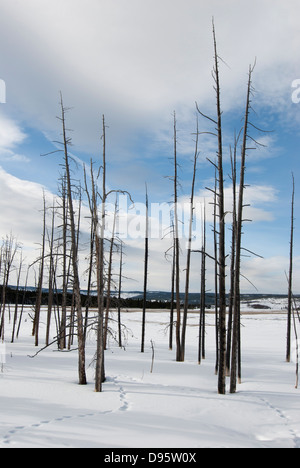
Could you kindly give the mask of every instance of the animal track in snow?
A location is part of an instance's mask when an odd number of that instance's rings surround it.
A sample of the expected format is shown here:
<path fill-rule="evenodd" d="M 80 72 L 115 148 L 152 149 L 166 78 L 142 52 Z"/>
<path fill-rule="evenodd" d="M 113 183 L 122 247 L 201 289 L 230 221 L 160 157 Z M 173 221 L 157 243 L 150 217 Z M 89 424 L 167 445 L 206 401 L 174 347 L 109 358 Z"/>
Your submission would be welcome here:
<path fill-rule="evenodd" d="M 127 394 L 123 387 L 121 385 L 120 390 L 120 400 L 122 404 L 122 405 L 119 409 L 120 411 L 124 411 L 124 412 L 128 410 L 129 408 L 129 404 L 127 400 Z"/>
<path fill-rule="evenodd" d="M 50 420 L 45 420 L 26 426 L 17 426 L 13 428 L 4 435 L 0 441 L 0 445 L 3 448 L 15 445 L 13 439 L 17 434 L 27 430 L 39 428 L 46 425 L 58 423 L 73 419 L 93 417 L 98 415 L 102 415 L 112 413 L 112 411 L 98 411 L 98 412 L 82 414 L 77 414 L 73 416 L 67 415 L 69 416 L 63 416 Z"/>
<path fill-rule="evenodd" d="M 286 426 L 288 431 L 291 436 L 292 439 L 295 446 L 295 448 L 300 448 L 300 438 L 296 433 L 293 428 L 290 427 L 290 421 L 289 419 L 282 410 L 272 404 L 267 400 L 264 398 L 260 397 L 260 400 L 271 410 L 276 413 L 279 418 L 284 421 L 285 426 Z"/>
<path fill-rule="evenodd" d="M 112 382 L 118 390 L 120 402 L 120 407 L 115 410 L 98 411 L 94 412 L 76 414 L 72 416 L 68 415 L 59 416 L 53 419 L 45 420 L 47 419 L 25 426 L 16 426 L 7 432 L 4 436 L 0 438 L 0 446 L 3 448 L 15 445 L 14 439 L 18 434 L 31 429 L 34 430 L 50 424 L 55 424 L 63 422 L 68 420 L 81 418 L 79 419 L 89 418 L 101 415 L 104 415 L 112 413 L 116 411 L 125 412 L 129 410 L 130 406 L 128 399 L 128 395 L 126 391 L 123 386 L 119 383 L 117 378 L 106 379 Z"/>

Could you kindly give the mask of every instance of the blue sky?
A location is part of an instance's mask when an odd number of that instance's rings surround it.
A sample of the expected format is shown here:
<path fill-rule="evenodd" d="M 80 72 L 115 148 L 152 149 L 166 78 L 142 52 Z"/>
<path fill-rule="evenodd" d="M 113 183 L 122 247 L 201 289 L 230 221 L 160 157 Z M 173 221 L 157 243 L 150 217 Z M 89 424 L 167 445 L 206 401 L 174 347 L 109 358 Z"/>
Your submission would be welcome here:
<path fill-rule="evenodd" d="M 176 110 L 178 126 L 178 148 L 181 167 L 182 201 L 189 196 L 196 121 L 195 100 L 205 113 L 215 117 L 215 98 L 211 73 L 213 62 L 211 19 L 215 17 L 220 57 L 227 63 L 220 63 L 224 133 L 224 153 L 228 156 L 235 129 L 239 130 L 244 112 L 248 67 L 257 58 L 253 81 L 254 86 L 252 123 L 273 133 L 261 134 L 254 130 L 252 134 L 268 147 L 249 152 L 246 178 L 251 187 L 247 190 L 253 222 L 245 225 L 244 246 L 264 256 L 264 260 L 244 258 L 243 271 L 261 292 L 286 292 L 284 270 L 288 268 L 291 180 L 291 171 L 296 175 L 296 194 L 295 290 L 300 293 L 300 248 L 298 244 L 300 188 L 299 158 L 300 140 L 300 104 L 292 103 L 293 81 L 300 78 L 299 51 L 299 1 L 264 0 L 248 2 L 240 0 L 214 0 L 207 2 L 200 0 L 51 0 L 0 0 L 0 78 L 6 82 L 6 104 L 0 104 L 0 158 L 2 191 L 0 199 L 1 237 L 11 229 L 24 244 L 29 260 L 36 254 L 36 243 L 40 240 L 39 216 L 41 187 L 46 187 L 49 198 L 56 193 L 60 156 L 40 157 L 56 148 L 52 142 L 60 138 L 59 113 L 59 90 L 63 92 L 65 105 L 72 108 L 68 114 L 68 125 L 72 130 L 73 145 L 72 152 L 82 161 L 88 164 L 91 157 L 96 160 L 101 156 L 101 115 L 106 115 L 108 148 L 108 186 L 130 191 L 136 202 L 144 201 L 144 186 L 147 181 L 151 202 L 168 202 L 172 196 L 172 185 L 165 177 L 172 174 L 172 112 Z M 213 182 L 213 169 L 205 158 L 215 156 L 216 144 L 215 138 L 202 135 L 199 144 L 200 152 L 196 197 L 210 199 L 205 187 Z M 169 289 L 169 265 L 165 263 L 163 253 L 168 243 L 153 240 L 150 279 L 150 289 Z M 139 289 L 143 262 L 143 241 L 128 240 L 127 275 L 136 280 L 125 284 L 126 289 Z M 229 157 L 225 156 L 226 186 L 230 205 Z M 192 289 L 197 292 L 199 277 L 195 258 Z M 213 130 L 208 122 L 199 118 L 199 131 Z M 253 292 L 246 281 L 242 290 Z M 28 191 L 21 195 L 23 186 Z"/>

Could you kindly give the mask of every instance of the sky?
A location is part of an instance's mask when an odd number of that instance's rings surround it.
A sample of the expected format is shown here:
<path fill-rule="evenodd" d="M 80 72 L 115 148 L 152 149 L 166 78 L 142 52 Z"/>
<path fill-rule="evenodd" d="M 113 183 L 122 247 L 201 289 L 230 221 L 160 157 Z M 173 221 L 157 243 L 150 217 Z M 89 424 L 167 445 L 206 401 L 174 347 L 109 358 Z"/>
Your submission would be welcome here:
<path fill-rule="evenodd" d="M 101 164 L 101 118 L 105 115 L 107 130 L 108 189 L 128 190 L 137 204 L 144 202 L 146 182 L 151 204 L 169 203 L 174 190 L 168 177 L 173 174 L 173 116 L 176 111 L 181 187 L 179 196 L 182 204 L 189 199 L 195 148 L 196 112 L 195 101 L 204 113 L 216 118 L 216 101 L 212 76 L 213 61 L 212 18 L 215 22 L 220 60 L 226 206 L 231 211 L 230 148 L 234 140 L 234 133 L 240 130 L 244 113 L 249 65 L 254 63 L 251 123 L 268 132 L 263 134 L 251 126 L 251 136 L 264 146 L 248 152 L 246 179 L 249 186 L 246 191 L 246 217 L 253 221 L 244 225 L 243 246 L 263 257 L 244 257 L 243 272 L 242 292 L 256 292 L 251 281 L 260 293 L 285 293 L 287 289 L 285 274 L 289 265 L 290 208 L 292 171 L 296 181 L 295 224 L 295 292 L 300 293 L 299 201 L 300 96 L 299 27 L 300 7 L 298 0 L 210 0 L 55 0 L 0 0 L 0 238 L 12 231 L 23 245 L 28 264 L 38 255 L 42 229 L 41 223 L 42 193 L 44 188 L 49 205 L 57 192 L 57 182 L 61 168 L 61 155 L 40 156 L 55 150 L 61 137 L 59 99 L 59 92 L 63 93 L 65 106 L 70 108 L 67 117 L 73 143 L 71 151 L 79 163 L 73 177 L 82 178 L 82 164 L 89 164 L 90 157 Z M 216 158 L 217 144 L 215 137 L 204 132 L 214 132 L 213 124 L 199 116 L 199 155 L 196 184 L 196 202 L 200 205 L 206 200 L 209 233 L 208 248 L 212 254 L 211 221 L 211 194 L 205 187 L 213 187 L 214 169 L 207 160 Z M 150 242 L 149 290 L 170 290 L 170 266 L 163 254 L 170 246 L 170 239 L 152 238 Z M 144 241 L 131 237 L 126 240 L 125 272 L 124 290 L 138 290 L 142 288 Z M 191 290 L 197 293 L 200 284 L 199 255 L 193 255 Z M 182 290 L 185 262 L 185 239 L 182 239 Z M 213 266 L 208 264 L 208 289 L 212 288 Z M 195 226 L 201 238 L 201 208 Z M 89 229 L 86 218 L 82 227 L 83 238 Z M 230 223 L 228 218 L 227 243 L 230 247 Z M 150 214 L 155 225 L 157 215 L 154 207 Z M 137 206 L 131 208 L 131 216 L 139 214 Z M 82 274 L 82 285 L 86 285 L 86 278 Z"/>

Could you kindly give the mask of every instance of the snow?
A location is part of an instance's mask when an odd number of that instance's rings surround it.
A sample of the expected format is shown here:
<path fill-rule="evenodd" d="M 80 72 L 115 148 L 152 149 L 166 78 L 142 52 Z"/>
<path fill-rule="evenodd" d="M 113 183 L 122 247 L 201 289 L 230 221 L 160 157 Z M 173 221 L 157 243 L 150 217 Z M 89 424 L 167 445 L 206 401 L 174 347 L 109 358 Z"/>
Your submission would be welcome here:
<path fill-rule="evenodd" d="M 92 365 L 87 369 L 89 384 L 84 387 L 77 385 L 77 351 L 59 353 L 54 344 L 33 359 L 28 357 L 36 352 L 31 334 L 31 322 L 28 317 L 22 328 L 19 340 L 13 344 L 9 343 L 9 327 L 7 322 L 6 358 L 0 378 L 0 448 L 7 448 L 166 448 L 218 448 L 300 448 L 300 390 L 295 389 L 295 363 L 285 363 L 286 315 L 270 313 L 245 315 L 242 319 L 243 347 L 243 381 L 236 394 L 221 396 L 217 394 L 217 379 L 214 373 L 215 352 L 214 347 L 214 316 L 209 314 L 207 318 L 207 357 L 200 367 L 197 363 L 197 343 L 199 314 L 190 313 L 187 340 L 186 363 L 175 363 L 175 351 L 169 351 L 166 327 L 169 319 L 168 311 L 149 311 L 147 317 L 146 354 L 139 353 L 140 345 L 141 311 L 124 311 L 122 315 L 124 323 L 129 328 L 125 349 L 120 349 L 112 340 L 106 355 L 106 368 L 107 380 L 102 394 L 94 393 L 94 369 Z M 95 337 L 90 333 L 87 345 L 87 364 L 91 363 L 95 350 Z M 152 354 L 150 343 L 151 338 L 155 344 L 154 372 L 150 373 Z"/>

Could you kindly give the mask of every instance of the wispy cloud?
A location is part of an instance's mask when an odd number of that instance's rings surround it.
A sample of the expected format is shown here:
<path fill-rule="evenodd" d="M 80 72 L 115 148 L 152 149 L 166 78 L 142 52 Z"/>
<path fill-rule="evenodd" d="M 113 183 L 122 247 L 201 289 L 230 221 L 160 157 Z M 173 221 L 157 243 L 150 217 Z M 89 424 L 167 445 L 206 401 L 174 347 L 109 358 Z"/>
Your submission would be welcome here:
<path fill-rule="evenodd" d="M 19 153 L 18 150 L 19 146 L 26 140 L 27 136 L 24 132 L 20 127 L 17 122 L 11 119 L 4 115 L 4 113 L 0 113 L 0 161 L 10 162 L 15 163 L 27 163 L 31 160 L 29 158 Z"/>

